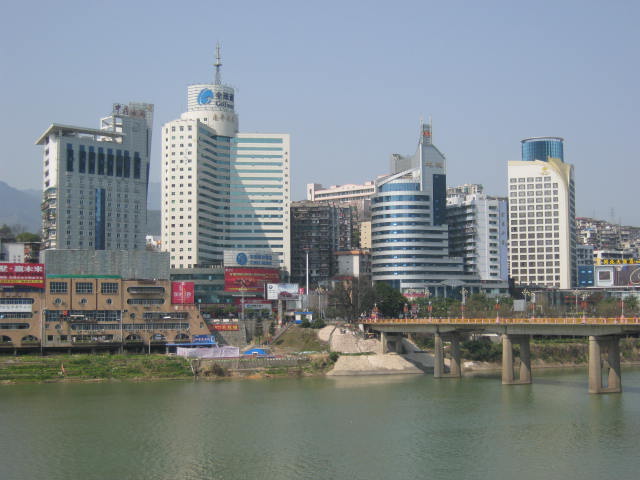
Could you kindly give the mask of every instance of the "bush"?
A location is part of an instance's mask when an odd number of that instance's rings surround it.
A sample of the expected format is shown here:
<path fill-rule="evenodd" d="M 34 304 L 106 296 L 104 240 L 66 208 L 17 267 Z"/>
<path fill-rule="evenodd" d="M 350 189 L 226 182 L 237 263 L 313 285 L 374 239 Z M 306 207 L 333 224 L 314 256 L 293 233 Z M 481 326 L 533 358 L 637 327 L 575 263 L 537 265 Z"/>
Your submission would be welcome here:
<path fill-rule="evenodd" d="M 310 323 L 310 327 L 314 329 L 320 329 L 325 327 L 326 325 L 326 324 L 323 320 L 319 319 L 317 319 Z"/>
<path fill-rule="evenodd" d="M 329 358 L 332 363 L 335 363 L 338 359 L 340 355 L 338 352 L 330 352 L 329 354 Z"/>
<path fill-rule="evenodd" d="M 310 322 L 306 319 L 303 319 L 300 325 L 301 328 L 310 328 L 311 326 Z"/>

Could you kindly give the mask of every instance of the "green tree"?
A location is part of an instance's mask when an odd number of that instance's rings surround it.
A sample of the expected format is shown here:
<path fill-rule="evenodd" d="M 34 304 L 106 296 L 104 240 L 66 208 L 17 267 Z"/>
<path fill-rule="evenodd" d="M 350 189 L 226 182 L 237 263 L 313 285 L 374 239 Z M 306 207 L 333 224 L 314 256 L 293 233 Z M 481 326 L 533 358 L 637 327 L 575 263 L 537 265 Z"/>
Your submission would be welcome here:
<path fill-rule="evenodd" d="M 36 234 L 28 232 L 24 232 L 17 235 L 16 236 L 16 241 L 19 242 L 29 243 L 40 242 L 41 240 L 40 236 Z"/>
<path fill-rule="evenodd" d="M 382 282 L 377 282 L 374 287 L 374 296 L 375 302 L 381 314 L 386 317 L 399 317 L 403 312 L 404 305 L 410 302 L 397 290 L 393 288 L 386 283 Z"/>

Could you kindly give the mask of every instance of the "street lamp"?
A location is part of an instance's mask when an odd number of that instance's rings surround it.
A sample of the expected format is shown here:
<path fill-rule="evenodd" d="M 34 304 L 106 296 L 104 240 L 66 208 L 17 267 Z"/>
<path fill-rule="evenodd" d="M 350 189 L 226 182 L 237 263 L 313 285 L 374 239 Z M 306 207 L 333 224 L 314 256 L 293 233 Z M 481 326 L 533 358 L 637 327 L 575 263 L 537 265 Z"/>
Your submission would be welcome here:
<path fill-rule="evenodd" d="M 588 294 L 584 293 L 581 296 L 581 300 L 582 300 L 581 304 L 582 308 L 582 314 L 583 322 L 586 322 L 586 311 L 585 313 L 586 307 L 586 299 L 588 298 Z"/>
<path fill-rule="evenodd" d="M 580 290 L 572 290 L 572 293 L 575 297 L 575 314 L 577 317 L 578 311 L 578 298 L 580 294 Z"/>
<path fill-rule="evenodd" d="M 461 318 L 464 319 L 464 314 L 466 302 L 466 296 L 468 292 L 468 290 L 463 287 L 461 290 L 462 299 L 461 308 Z"/>

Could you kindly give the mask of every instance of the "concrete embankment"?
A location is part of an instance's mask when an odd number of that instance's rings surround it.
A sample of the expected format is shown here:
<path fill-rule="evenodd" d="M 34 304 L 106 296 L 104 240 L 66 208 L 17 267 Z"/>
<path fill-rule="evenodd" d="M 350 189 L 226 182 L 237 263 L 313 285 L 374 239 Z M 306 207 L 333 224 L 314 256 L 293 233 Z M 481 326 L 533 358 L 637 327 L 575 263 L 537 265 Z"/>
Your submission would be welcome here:
<path fill-rule="evenodd" d="M 364 375 L 403 374 L 420 374 L 433 369 L 433 359 L 432 355 L 422 352 L 410 341 L 403 339 L 403 346 L 406 354 L 389 353 L 381 354 L 382 347 L 378 339 L 364 339 L 359 334 L 348 329 L 332 326 L 328 326 L 318 331 L 318 336 L 322 341 L 329 342 L 331 350 L 342 354 L 331 371 L 326 374 L 332 376 Z"/>

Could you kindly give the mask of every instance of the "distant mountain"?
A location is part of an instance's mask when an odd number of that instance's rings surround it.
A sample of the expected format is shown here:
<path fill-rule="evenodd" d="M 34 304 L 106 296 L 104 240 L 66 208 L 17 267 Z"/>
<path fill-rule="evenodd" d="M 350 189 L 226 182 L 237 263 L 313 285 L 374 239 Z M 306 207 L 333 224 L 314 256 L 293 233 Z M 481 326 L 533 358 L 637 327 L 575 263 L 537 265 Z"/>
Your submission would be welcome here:
<path fill-rule="evenodd" d="M 6 224 L 10 226 L 20 225 L 27 231 L 39 234 L 41 229 L 41 215 L 40 211 L 41 195 L 41 191 L 31 190 L 22 191 L 14 188 L 0 180 L 0 224 Z"/>

